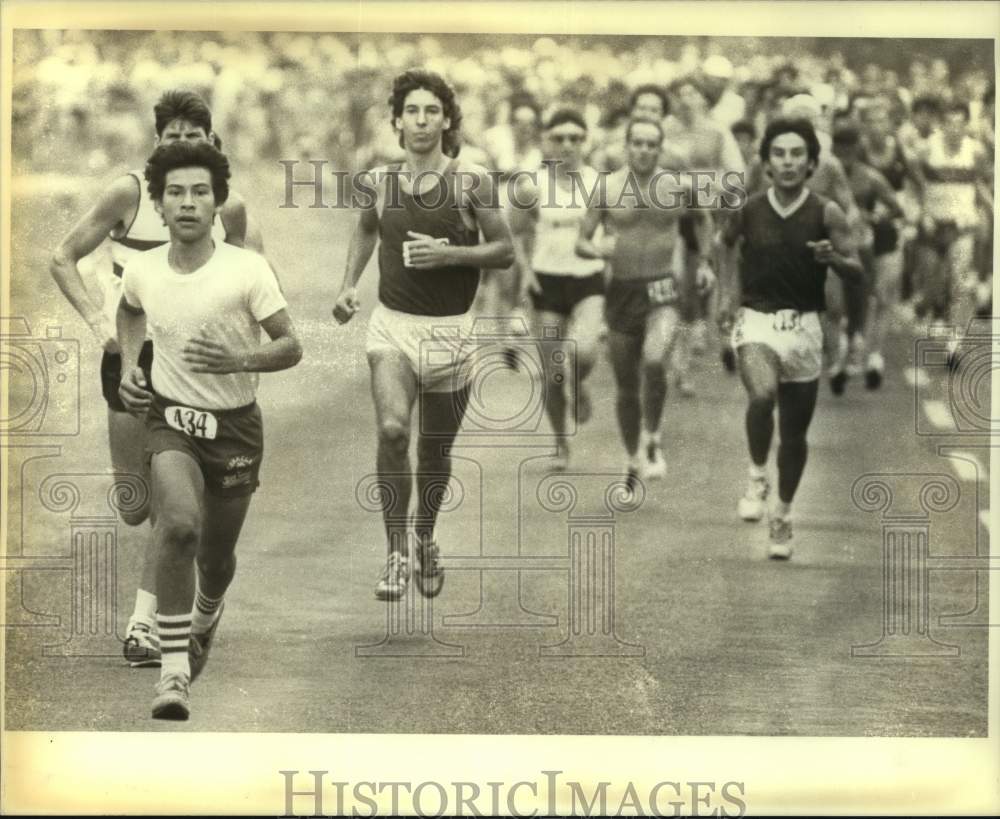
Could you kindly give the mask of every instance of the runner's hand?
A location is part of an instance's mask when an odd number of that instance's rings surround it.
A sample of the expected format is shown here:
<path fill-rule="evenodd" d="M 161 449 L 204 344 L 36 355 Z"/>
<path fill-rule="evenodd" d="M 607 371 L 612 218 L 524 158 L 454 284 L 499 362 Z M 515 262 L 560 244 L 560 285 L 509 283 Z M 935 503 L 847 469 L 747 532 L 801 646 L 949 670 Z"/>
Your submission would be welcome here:
<path fill-rule="evenodd" d="M 836 255 L 831 241 L 827 239 L 822 240 L 806 242 L 806 245 L 813 251 L 815 260 L 819 263 L 828 265 L 833 263 Z"/>
<path fill-rule="evenodd" d="M 192 366 L 191 371 L 195 373 L 228 374 L 247 370 L 249 354 L 247 350 L 241 348 L 240 343 L 235 339 L 224 339 L 214 338 L 203 332 L 202 336 L 189 339 L 182 351 L 182 359 Z"/>
<path fill-rule="evenodd" d="M 430 269 L 444 267 L 451 264 L 450 247 L 439 242 L 435 238 L 428 235 L 412 231 L 406 231 L 411 240 L 407 242 L 407 248 L 408 266 L 417 269 Z"/>
<path fill-rule="evenodd" d="M 119 386 L 119 395 L 128 412 L 137 415 L 142 415 L 148 410 L 153 395 L 148 389 L 148 385 L 141 367 L 135 366 L 124 373 Z"/>
<path fill-rule="evenodd" d="M 344 324 L 351 320 L 360 307 L 360 302 L 357 298 L 357 292 L 356 288 L 352 287 L 344 290 L 340 293 L 332 312 L 335 319 L 339 324 Z"/>
<path fill-rule="evenodd" d="M 542 293 L 540 284 L 533 270 L 528 269 L 523 272 L 522 276 L 521 294 L 522 298 L 526 298 L 530 292 L 538 296 Z"/>

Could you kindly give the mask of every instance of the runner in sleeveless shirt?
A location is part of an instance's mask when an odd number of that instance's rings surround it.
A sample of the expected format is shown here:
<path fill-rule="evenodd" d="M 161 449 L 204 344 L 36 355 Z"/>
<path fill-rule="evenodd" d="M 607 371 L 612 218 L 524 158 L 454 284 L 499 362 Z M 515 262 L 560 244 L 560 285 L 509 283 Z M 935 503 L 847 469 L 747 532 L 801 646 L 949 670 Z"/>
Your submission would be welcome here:
<path fill-rule="evenodd" d="M 145 469 L 143 455 L 144 425 L 125 410 L 118 393 L 123 366 L 116 334 L 115 315 L 121 293 L 121 275 L 125 265 L 136 253 L 166 244 L 170 237 L 161 217 L 156 211 L 137 170 L 117 178 L 98 197 L 95 203 L 62 240 L 51 258 L 50 272 L 65 296 L 90 327 L 103 351 L 100 370 L 103 395 L 108 405 L 109 446 L 113 470 L 117 474 L 144 475 Z M 155 145 L 219 140 L 212 130 L 211 114 L 205 102 L 194 92 L 173 90 L 165 93 L 154 107 Z M 134 611 L 127 627 L 124 655 L 133 667 L 158 665 L 160 658 L 155 628 L 155 571 L 157 557 L 151 548 L 144 556 L 142 575 L 137 593 Z M 258 230 L 248 229 L 246 210 L 238 194 L 231 192 L 212 228 L 217 239 L 263 252 Z M 104 291 L 103 309 L 85 286 L 78 267 L 79 261 L 95 251 L 106 239 L 110 239 L 112 266 L 100 280 Z M 149 497 L 140 507 L 121 512 L 122 519 L 129 525 L 140 525 L 150 512 Z M 138 362 L 149 377 L 152 358 L 152 343 L 143 342 Z"/>
<path fill-rule="evenodd" d="M 461 113 L 452 88 L 434 72 L 414 69 L 395 77 L 390 102 L 392 121 L 407 159 L 401 166 L 374 169 L 373 176 L 380 180 L 378 201 L 364 208 L 350 244 L 344 279 L 332 314 L 340 324 L 349 321 L 359 309 L 356 285 L 378 243 L 379 247 L 379 301 L 369 318 L 367 348 L 378 435 L 377 462 L 389 554 L 384 572 L 375 589 L 376 599 L 396 600 L 405 594 L 409 579 L 409 505 L 412 483 L 409 453 L 412 409 L 419 396 L 416 479 L 417 501 L 411 527 L 416 539 L 417 587 L 426 597 L 440 593 L 444 576 L 433 528 L 451 469 L 450 448 L 466 410 L 473 344 L 468 339 L 472 321 L 470 311 L 483 267 L 507 267 L 514 259 L 510 233 L 485 168 L 459 162 L 457 156 Z"/>
<path fill-rule="evenodd" d="M 865 376 L 867 389 L 876 389 L 881 385 L 885 368 L 882 349 L 889 312 L 897 302 L 900 288 L 901 256 L 898 245 L 898 232 L 893 221 L 902 217 L 903 213 L 892 186 L 882 174 L 862 161 L 861 135 L 856 127 L 842 125 L 833 134 L 833 151 L 844 167 L 855 199 L 868 225 L 858 250 L 866 276 L 865 288 L 868 295 L 867 313 L 864 323 L 864 335 L 868 348 Z"/>
<path fill-rule="evenodd" d="M 617 388 L 616 413 L 628 460 L 626 474 L 630 490 L 642 473 L 651 479 L 665 476 L 660 426 L 667 389 L 666 366 L 678 329 L 682 247 L 678 221 L 690 204 L 694 186 L 685 175 L 663 169 L 658 163 L 663 140 L 662 126 L 657 122 L 633 119 L 627 131 L 628 166 L 607 179 L 606 194 L 594 198 L 581 225 L 576 250 L 583 258 L 610 260 L 612 274 L 606 290 L 606 314 L 609 331 L 609 350 Z M 712 225 L 708 211 L 697 211 L 699 247 L 711 250 Z M 716 281 L 705 254 L 697 270 L 697 288 L 707 293 Z M 601 224 L 614 239 L 600 245 L 592 239 Z"/>
<path fill-rule="evenodd" d="M 728 313 L 740 291 L 741 305 L 733 326 L 733 345 L 737 350 L 741 377 L 749 397 L 746 426 L 751 459 L 748 490 L 737 506 L 740 517 L 748 522 L 762 519 L 769 490 L 767 462 L 774 430 L 774 409 L 777 404 L 780 441 L 777 456 L 779 498 L 770 513 L 770 558 L 787 559 L 792 552 L 791 505 L 804 470 L 807 454 L 806 436 L 815 406 L 822 365 L 822 332 L 819 315 L 825 308 L 824 292 L 827 267 L 844 279 L 860 280 L 863 275 L 843 211 L 835 202 L 816 195 L 805 184 L 817 164 L 821 147 L 809 121 L 778 119 L 767 125 L 759 152 L 774 184 L 764 193 L 753 194 L 742 209 L 732 213 L 724 229 L 720 310 Z M 735 251 L 739 250 L 739 270 L 737 275 Z"/>
<path fill-rule="evenodd" d="M 576 255 L 575 248 L 580 223 L 586 212 L 587 197 L 598 188 L 598 173 L 582 161 L 587 129 L 583 116 L 575 109 L 561 109 L 553 113 L 545 127 L 546 160 L 553 163 L 539 168 L 534 179 L 521 177 L 516 195 L 517 205 L 510 214 L 523 290 L 532 301 L 535 338 L 544 338 L 544 328 L 557 328 L 559 338 L 572 340 L 575 359 L 568 371 L 577 373 L 575 382 L 567 385 L 568 394 L 561 383 L 545 374 L 545 407 L 557 439 L 556 470 L 564 470 L 568 467 L 569 447 L 566 437 L 566 412 L 575 408 L 578 423 L 587 423 L 591 414 L 591 399 L 584 382 L 596 362 L 604 302 L 604 262 L 600 259 L 586 259 Z"/>
<path fill-rule="evenodd" d="M 228 159 L 206 141 L 159 146 L 147 163 L 148 190 L 170 231 L 170 243 L 132 257 L 123 273 L 118 323 L 123 356 L 135 361 L 144 323 L 148 326 L 156 348 L 151 385 L 138 366 L 123 376 L 119 394 L 128 410 L 144 417 L 147 433 L 145 450 L 152 484 L 152 534 L 159 560 L 156 575 L 162 670 L 151 709 L 154 719 L 188 720 L 190 683 L 204 670 L 223 610 L 224 597 L 236 570 L 235 549 L 258 479 L 263 453 L 262 419 L 255 398 L 260 373 L 292 368 L 301 358 L 301 348 L 274 273 L 262 255 L 212 239 L 211 224 L 228 196 Z M 271 340 L 261 344 L 261 327 Z"/>
<path fill-rule="evenodd" d="M 924 264 L 931 274 L 925 293 L 935 320 L 947 319 L 959 333 L 963 333 L 976 312 L 978 280 L 973 269 L 976 231 L 980 217 L 979 204 L 983 204 L 991 219 L 993 210 L 992 181 L 992 163 L 981 143 L 968 135 L 969 109 L 964 103 L 953 103 L 945 109 L 942 128 L 930 137 L 920 158 L 925 183 L 921 250 L 928 257 Z M 957 365 L 957 339 L 949 341 L 951 365 Z"/>

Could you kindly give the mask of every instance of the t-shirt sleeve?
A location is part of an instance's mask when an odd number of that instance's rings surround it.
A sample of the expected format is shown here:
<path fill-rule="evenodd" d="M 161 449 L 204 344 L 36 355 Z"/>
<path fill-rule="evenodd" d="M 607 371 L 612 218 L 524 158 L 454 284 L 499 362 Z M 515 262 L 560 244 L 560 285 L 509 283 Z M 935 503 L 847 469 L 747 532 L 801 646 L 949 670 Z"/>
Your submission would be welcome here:
<path fill-rule="evenodd" d="M 126 302 L 129 306 L 137 310 L 142 310 L 143 308 L 141 297 L 141 281 L 142 279 L 138 257 L 129 261 L 125 266 L 122 276 L 122 292 Z"/>
<path fill-rule="evenodd" d="M 287 307 L 287 302 L 282 294 L 275 276 L 270 266 L 263 257 L 259 257 L 254 265 L 252 274 L 249 278 L 248 307 L 255 320 L 259 322 L 265 320 L 279 311 Z"/>

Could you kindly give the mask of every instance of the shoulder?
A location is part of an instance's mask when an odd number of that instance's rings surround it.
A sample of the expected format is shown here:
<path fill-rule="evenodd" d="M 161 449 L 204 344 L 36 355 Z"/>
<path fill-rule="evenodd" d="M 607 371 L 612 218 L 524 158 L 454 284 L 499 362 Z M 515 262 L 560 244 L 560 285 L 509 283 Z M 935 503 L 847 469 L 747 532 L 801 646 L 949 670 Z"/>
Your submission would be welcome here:
<path fill-rule="evenodd" d="M 134 210 L 140 200 L 144 184 L 141 175 L 136 172 L 128 172 L 117 177 L 108 184 L 100 194 L 100 201 L 107 206 L 114 207 L 124 215 L 126 211 Z"/>
<path fill-rule="evenodd" d="M 823 221 L 829 227 L 841 227 L 846 226 L 846 217 L 844 212 L 838 203 L 834 200 L 812 192 L 811 195 L 816 197 L 818 205 L 822 210 Z"/>

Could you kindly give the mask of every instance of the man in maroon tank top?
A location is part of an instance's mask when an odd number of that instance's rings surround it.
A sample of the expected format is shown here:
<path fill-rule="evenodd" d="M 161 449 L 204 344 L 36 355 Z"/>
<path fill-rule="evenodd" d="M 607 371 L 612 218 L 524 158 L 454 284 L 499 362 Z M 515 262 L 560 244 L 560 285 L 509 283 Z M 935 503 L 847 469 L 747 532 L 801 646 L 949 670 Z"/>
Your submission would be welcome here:
<path fill-rule="evenodd" d="M 431 598 L 440 592 L 444 577 L 433 528 L 452 471 L 449 451 L 467 407 L 472 304 L 482 268 L 506 268 L 514 261 L 512 239 L 485 168 L 457 160 L 461 112 L 452 88 L 436 73 L 414 69 L 395 77 L 390 102 L 392 121 L 407 159 L 400 165 L 377 168 L 370 173 L 377 190 L 376 200 L 363 209 L 350 244 L 345 274 L 332 315 L 344 324 L 360 309 L 355 286 L 379 244 L 379 301 L 370 318 L 366 345 L 377 424 L 377 470 L 389 552 L 386 568 L 375 589 L 376 599 L 397 600 L 405 594 L 410 574 L 407 541 L 411 527 L 416 539 L 417 585 L 421 593 Z M 419 395 L 420 418 L 417 437 L 416 510 L 408 519 L 412 482 L 409 454 L 412 409 Z"/>
<path fill-rule="evenodd" d="M 773 182 L 769 190 L 752 196 L 741 210 L 734 212 L 723 231 L 721 316 L 730 312 L 737 289 L 742 291 L 732 333 L 732 346 L 736 348 L 741 376 L 749 397 L 745 422 L 751 459 L 748 490 L 738 503 L 739 517 L 748 522 L 762 519 L 769 490 L 766 467 L 774 429 L 774 408 L 777 403 L 780 441 L 777 454 L 778 500 L 770 512 L 770 558 L 789 559 L 792 550 L 791 503 L 803 473 L 807 455 L 806 436 L 815 406 L 822 363 L 823 335 L 819 315 L 825 308 L 826 271 L 829 266 L 844 282 L 861 282 L 862 272 L 845 214 L 839 205 L 810 191 L 805 184 L 818 162 L 820 147 L 814 128 L 807 120 L 779 119 L 769 124 L 761 142 L 760 157 Z M 738 280 L 733 251 L 740 252 Z"/>

